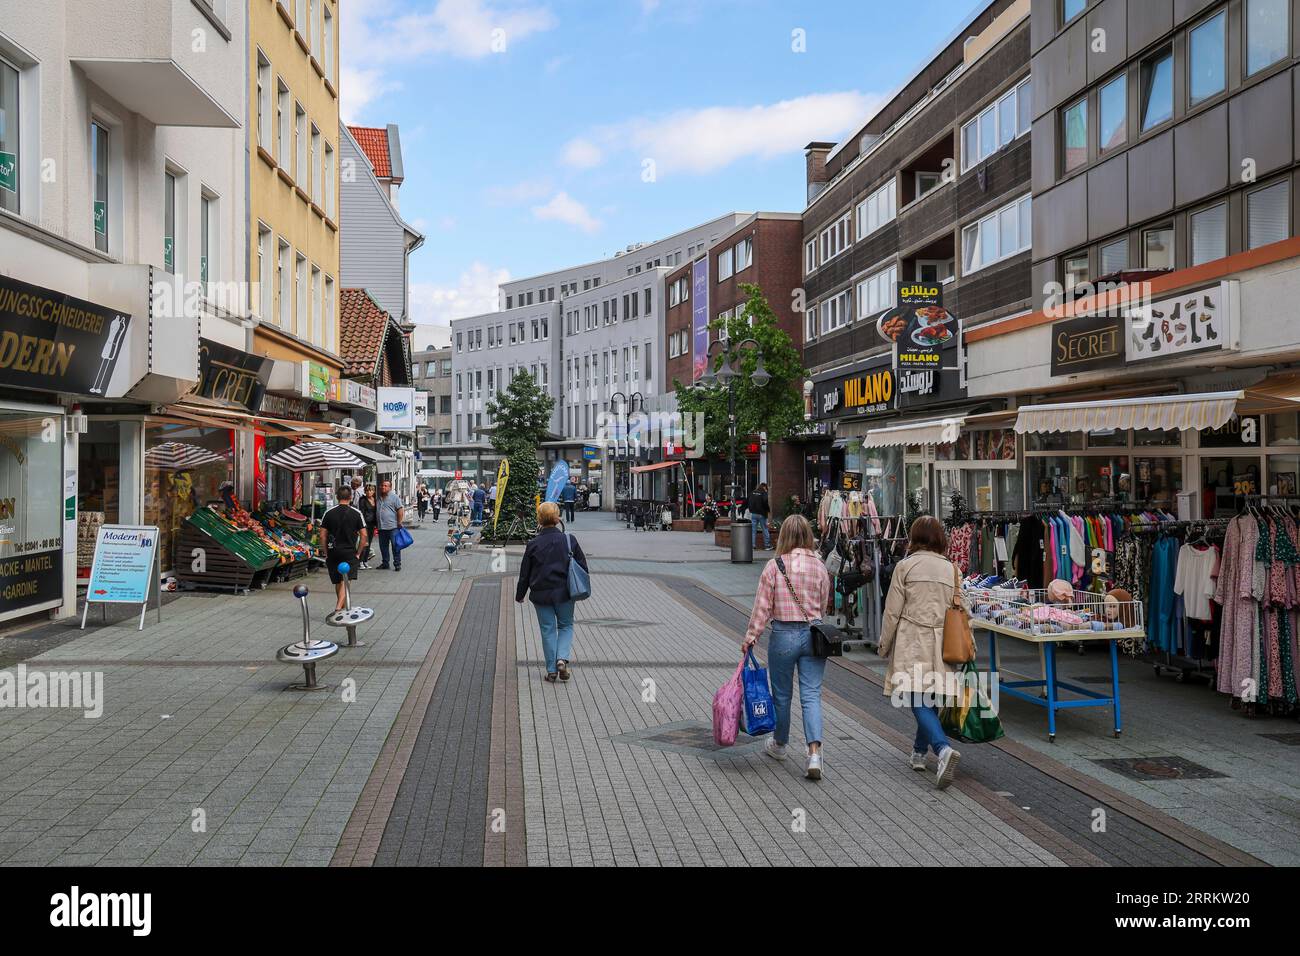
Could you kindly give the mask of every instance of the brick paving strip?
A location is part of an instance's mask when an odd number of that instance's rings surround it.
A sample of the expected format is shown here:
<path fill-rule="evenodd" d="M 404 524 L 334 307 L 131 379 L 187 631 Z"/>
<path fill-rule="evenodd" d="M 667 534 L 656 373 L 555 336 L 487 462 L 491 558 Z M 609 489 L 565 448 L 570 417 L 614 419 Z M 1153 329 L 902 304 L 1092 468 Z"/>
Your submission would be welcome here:
<path fill-rule="evenodd" d="M 417 737 L 452 641 L 460 622 L 472 582 L 466 579 L 459 587 L 437 634 L 411 686 L 341 837 L 330 866 L 373 865 L 402 780 L 414 749 Z"/>
<path fill-rule="evenodd" d="M 1203 858 L 1202 862 L 1228 866 L 1268 866 L 1265 862 L 1182 822 L 1132 797 L 1006 737 L 989 745 L 1082 794 L 1099 805 L 1105 805 Z M 824 689 L 824 698 L 852 713 L 904 753 L 910 753 L 911 741 L 909 737 L 874 718 L 836 693 Z M 983 804 L 1001 815 L 1012 806 L 987 788 L 967 777 L 959 777 L 957 785 Z M 726 622 L 679 588 L 669 590 L 682 603 L 709 618 L 722 633 L 736 638 L 736 616 Z M 1045 846 L 1057 843 L 1065 838 L 1019 810 L 1014 817 L 1002 817 L 1030 836 L 1027 827 L 1049 841 Z M 880 675 L 859 661 L 840 658 L 831 663 L 879 688 L 885 683 Z M 675 580 L 703 592 L 724 605 L 735 614 L 748 618 L 749 608 L 697 581 Z M 1065 845 L 1094 859 L 1093 854 L 1067 840 Z"/>
<path fill-rule="evenodd" d="M 488 787 L 488 814 L 504 813 L 503 817 L 489 819 L 485 825 L 484 848 L 484 864 L 488 866 L 527 866 L 527 858 L 519 713 L 518 670 L 515 664 L 515 642 L 513 598 L 514 576 L 505 576 L 501 582 L 497 637 L 495 678 L 493 684 L 492 725 Z"/>

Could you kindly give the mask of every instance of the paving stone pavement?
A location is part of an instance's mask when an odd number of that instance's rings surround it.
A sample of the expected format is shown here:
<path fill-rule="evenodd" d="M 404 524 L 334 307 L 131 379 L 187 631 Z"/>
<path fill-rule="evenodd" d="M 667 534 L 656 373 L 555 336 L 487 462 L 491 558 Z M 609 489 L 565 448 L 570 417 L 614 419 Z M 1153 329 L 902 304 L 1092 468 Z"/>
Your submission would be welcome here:
<path fill-rule="evenodd" d="M 1106 711 L 1064 714 L 1056 744 L 1046 743 L 1041 710 L 1004 701 L 1008 741 L 967 753 L 959 785 L 940 794 L 905 764 L 912 720 L 889 707 L 878 688 L 882 661 L 860 650 L 829 670 L 826 686 L 827 777 L 817 785 L 802 776 L 799 714 L 793 720 L 791 759 L 777 764 L 746 739 L 732 751 L 712 749 L 708 730 L 712 695 L 739 659 L 736 641 L 763 561 L 735 566 L 701 534 L 629 532 L 611 516 L 587 513 L 574 524 L 594 567 L 595 597 L 579 605 L 573 682 L 542 683 L 540 639 L 531 606 L 512 604 L 518 546 L 500 555 L 482 547 L 457 559 L 463 573 L 441 573 L 442 526 L 418 527 L 402 572 L 362 572 L 353 597 L 378 613 L 360 634 L 367 643 L 319 666 L 329 691 L 309 695 L 285 689 L 301 672 L 273 661 L 276 648 L 302 635 L 299 606 L 284 585 L 242 596 L 179 596 L 141 633 L 125 621 L 71 635 L 62 623 L 0 641 L 0 664 L 103 673 L 106 708 L 98 720 L 67 709 L 9 710 L 0 721 L 0 865 L 465 865 L 905 865 L 960 863 L 1003 865 L 1194 865 L 1300 861 L 1299 749 L 1260 735 L 1293 729 L 1285 721 L 1245 720 L 1204 687 L 1156 679 L 1147 664 L 1124 665 L 1125 737 L 1109 738 Z M 1178 755 L 1226 775 L 1207 780 L 1135 781 L 1096 762 L 1111 757 Z M 1076 677 L 1105 672 L 1101 657 L 1065 654 L 1061 671 Z M 320 573 L 309 578 L 314 622 L 331 607 L 328 582 Z M 1098 807 L 1109 812 L 1104 834 L 1091 826 Z"/>

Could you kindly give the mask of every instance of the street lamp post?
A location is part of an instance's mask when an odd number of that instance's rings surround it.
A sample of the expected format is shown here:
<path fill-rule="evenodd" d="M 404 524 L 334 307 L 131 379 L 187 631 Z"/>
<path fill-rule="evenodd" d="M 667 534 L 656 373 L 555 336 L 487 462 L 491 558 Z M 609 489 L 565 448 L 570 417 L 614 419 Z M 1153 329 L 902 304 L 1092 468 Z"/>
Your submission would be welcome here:
<path fill-rule="evenodd" d="M 629 424 L 629 409 L 644 408 L 644 395 L 638 391 L 633 393 L 629 396 L 619 391 L 612 394 L 609 398 L 609 404 L 612 410 L 617 399 L 618 408 L 622 418 L 623 430 L 623 441 L 628 454 L 630 454 L 630 442 L 628 434 Z M 629 466 L 628 488 L 630 493 L 631 478 Z M 618 443 L 619 439 L 615 438 L 615 450 L 617 455 Z M 617 481 L 615 481 L 615 499 L 617 504 Z"/>
<path fill-rule="evenodd" d="M 709 369 L 699 382 L 707 387 L 721 384 L 727 389 L 728 401 L 729 477 L 730 484 L 729 503 L 729 517 L 736 518 L 736 442 L 737 436 L 735 406 L 735 385 L 743 350 L 750 347 L 758 352 L 757 366 L 749 378 L 755 386 L 761 388 L 772 379 L 764 367 L 760 344 L 752 337 L 733 343 L 730 339 L 714 341 L 708 348 Z M 721 348 L 722 363 L 715 373 L 712 369 L 715 351 Z"/>

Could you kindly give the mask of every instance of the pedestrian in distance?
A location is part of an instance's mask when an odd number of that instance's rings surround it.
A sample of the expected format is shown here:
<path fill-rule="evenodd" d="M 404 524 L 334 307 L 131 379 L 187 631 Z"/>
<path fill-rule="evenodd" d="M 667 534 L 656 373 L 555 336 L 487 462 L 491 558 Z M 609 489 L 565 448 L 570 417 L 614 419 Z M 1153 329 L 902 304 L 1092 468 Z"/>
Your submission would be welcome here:
<path fill-rule="evenodd" d="M 432 519 L 435 523 L 439 520 L 442 503 L 442 492 L 438 489 L 434 489 L 430 495 L 430 506 L 432 515 Z"/>
<path fill-rule="evenodd" d="M 367 534 L 367 541 L 360 554 L 360 568 L 364 570 L 371 569 L 369 564 L 372 554 L 372 545 L 378 539 L 377 506 L 378 499 L 375 486 L 371 484 L 364 487 L 364 492 L 358 496 L 354 495 L 354 505 L 363 517 Z"/>
<path fill-rule="evenodd" d="M 487 514 L 490 515 L 495 513 L 497 495 L 498 491 L 497 485 L 494 480 L 488 491 L 487 498 Z"/>
<path fill-rule="evenodd" d="M 923 515 L 915 520 L 909 530 L 908 554 L 894 569 L 884 612 L 879 653 L 889 659 L 884 692 L 911 709 L 917 725 L 911 761 L 912 770 L 925 773 L 927 751 L 933 750 L 938 759 L 935 787 L 945 789 L 952 783 L 960 757 L 944 733 L 936 707 L 947 689 L 949 668 L 943 659 L 943 638 L 945 615 L 959 589 L 958 570 L 947 558 L 948 542 L 942 523 L 935 516 Z"/>
<path fill-rule="evenodd" d="M 324 537 L 326 564 L 330 579 L 336 590 L 336 611 L 344 609 L 346 603 L 345 580 L 357 580 L 360 550 L 367 545 L 368 540 L 363 515 L 352 503 L 353 494 L 351 486 L 345 485 L 337 490 L 338 504 L 328 510 L 321 520 Z M 340 564 L 347 564 L 350 569 L 345 573 L 340 570 Z"/>
<path fill-rule="evenodd" d="M 744 643 L 746 653 L 756 645 L 767 625 L 772 625 L 767 658 L 777 725 L 764 753 L 777 760 L 785 759 L 790 730 L 794 673 L 798 671 L 804 737 L 807 747 L 806 776 L 813 781 L 822 779 L 822 725 L 821 693 L 827 659 L 815 656 L 809 623 L 821 619 L 830 594 L 830 578 L 824 563 L 816 550 L 812 529 L 807 520 L 795 515 L 780 524 L 775 557 L 767 562 L 761 575 Z"/>
<path fill-rule="evenodd" d="M 766 483 L 760 483 L 757 487 L 748 497 L 746 507 L 751 516 L 752 525 L 751 529 L 753 550 L 758 550 L 758 536 L 761 529 L 764 539 L 764 550 L 770 550 L 772 546 L 768 520 L 770 513 L 770 503 L 768 495 L 768 487 Z"/>
<path fill-rule="evenodd" d="M 539 533 L 528 542 L 521 562 L 516 591 L 516 601 L 522 603 L 526 596 L 533 602 L 541 634 L 546 672 L 544 678 L 547 682 L 568 681 L 571 676 L 570 662 L 573 640 L 574 601 L 568 589 L 570 555 L 589 573 L 588 562 L 575 536 L 559 530 L 560 510 L 555 502 L 543 502 L 538 509 Z"/>
<path fill-rule="evenodd" d="M 575 512 L 576 502 L 578 498 L 578 491 L 576 480 L 571 478 L 569 482 L 561 488 L 560 497 L 560 501 L 563 506 L 565 514 L 565 520 L 567 524 L 572 524 L 575 519 Z"/>
<path fill-rule="evenodd" d="M 430 495 L 427 488 L 424 484 L 420 484 L 416 490 L 418 519 L 421 524 L 424 522 L 429 506 Z"/>
<path fill-rule="evenodd" d="M 403 525 L 405 509 L 401 498 L 393 492 L 391 480 L 385 478 L 381 483 L 376 505 L 376 511 L 381 559 L 380 570 L 389 570 L 391 553 L 391 569 L 400 573 L 401 567 L 401 550 L 393 546 L 392 539 L 397 529 Z"/>
<path fill-rule="evenodd" d="M 484 519 L 484 513 L 487 497 L 487 492 L 482 485 L 473 484 L 471 496 L 472 506 L 472 514 L 471 521 L 474 523 L 482 524 Z"/>

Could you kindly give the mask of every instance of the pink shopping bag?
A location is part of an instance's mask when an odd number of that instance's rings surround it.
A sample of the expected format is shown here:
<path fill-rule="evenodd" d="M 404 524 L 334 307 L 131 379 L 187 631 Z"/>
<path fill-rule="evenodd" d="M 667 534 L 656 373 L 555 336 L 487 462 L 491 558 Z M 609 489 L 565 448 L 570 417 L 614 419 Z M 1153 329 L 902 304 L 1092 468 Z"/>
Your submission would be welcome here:
<path fill-rule="evenodd" d="M 743 706 L 743 677 L 742 673 L 745 663 L 743 658 L 731 678 L 718 690 L 713 699 L 713 734 L 716 745 L 724 747 L 734 746 L 737 738 L 741 713 Z"/>

